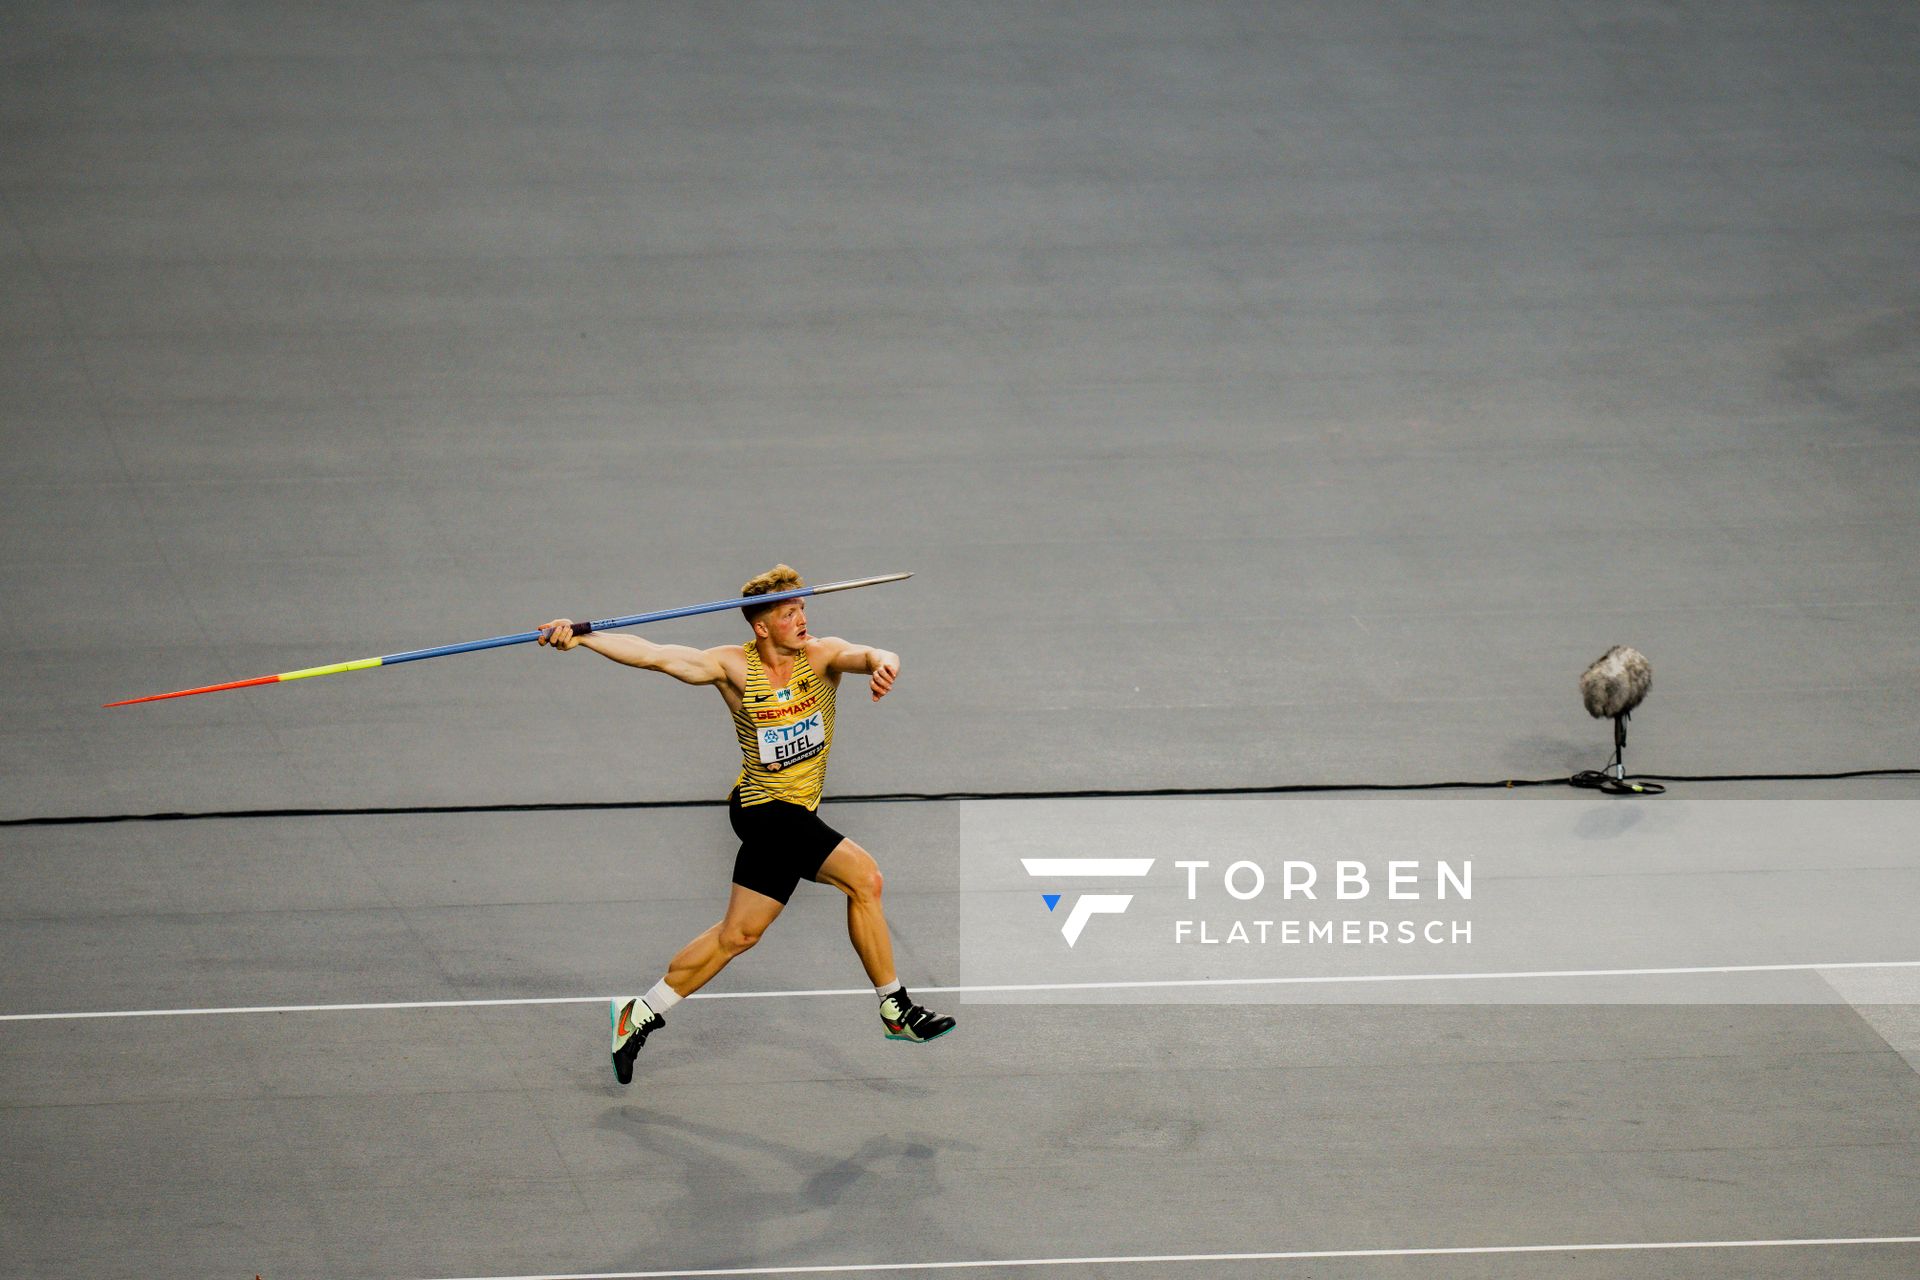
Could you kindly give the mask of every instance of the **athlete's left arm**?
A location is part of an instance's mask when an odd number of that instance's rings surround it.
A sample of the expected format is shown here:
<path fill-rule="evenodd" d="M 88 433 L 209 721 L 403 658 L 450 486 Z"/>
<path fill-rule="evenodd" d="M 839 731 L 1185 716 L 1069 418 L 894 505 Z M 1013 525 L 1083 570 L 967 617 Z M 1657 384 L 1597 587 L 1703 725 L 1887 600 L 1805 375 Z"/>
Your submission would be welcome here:
<path fill-rule="evenodd" d="M 835 677 L 843 673 L 869 674 L 873 702 L 877 701 L 890 691 L 899 674 L 900 659 L 897 654 L 887 650 L 854 644 L 835 637 L 820 637 L 817 642 L 825 652 L 825 670 Z"/>

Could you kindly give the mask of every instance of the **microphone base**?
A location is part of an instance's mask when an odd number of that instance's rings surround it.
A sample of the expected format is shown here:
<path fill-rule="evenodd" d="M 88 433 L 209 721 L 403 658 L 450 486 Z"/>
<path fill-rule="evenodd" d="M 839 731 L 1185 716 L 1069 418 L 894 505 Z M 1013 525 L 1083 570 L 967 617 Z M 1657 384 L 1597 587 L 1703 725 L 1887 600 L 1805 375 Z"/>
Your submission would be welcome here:
<path fill-rule="evenodd" d="M 1658 795 L 1666 793 L 1666 786 L 1657 783 L 1632 781 L 1628 779 L 1608 776 L 1603 778 L 1596 788 L 1606 794 L 1620 796 Z"/>
<path fill-rule="evenodd" d="M 1615 751 L 1604 771 L 1583 771 L 1574 775 L 1569 781 L 1575 787 L 1598 790 L 1606 794 L 1618 796 L 1647 796 L 1665 794 L 1665 786 L 1657 783 L 1630 781 L 1624 769 L 1624 750 L 1626 742 L 1626 714 L 1614 718 Z"/>

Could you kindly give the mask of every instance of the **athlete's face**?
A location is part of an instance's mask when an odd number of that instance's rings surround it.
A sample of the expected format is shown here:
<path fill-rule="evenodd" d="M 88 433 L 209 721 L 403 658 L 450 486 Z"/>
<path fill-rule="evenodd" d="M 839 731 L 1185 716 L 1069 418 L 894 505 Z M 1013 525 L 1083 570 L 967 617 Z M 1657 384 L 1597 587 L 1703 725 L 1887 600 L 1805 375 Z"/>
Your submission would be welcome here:
<path fill-rule="evenodd" d="M 780 604 L 760 616 L 758 623 L 766 629 L 768 638 L 778 647 L 784 649 L 799 649 L 809 638 L 804 600 L 792 600 Z"/>

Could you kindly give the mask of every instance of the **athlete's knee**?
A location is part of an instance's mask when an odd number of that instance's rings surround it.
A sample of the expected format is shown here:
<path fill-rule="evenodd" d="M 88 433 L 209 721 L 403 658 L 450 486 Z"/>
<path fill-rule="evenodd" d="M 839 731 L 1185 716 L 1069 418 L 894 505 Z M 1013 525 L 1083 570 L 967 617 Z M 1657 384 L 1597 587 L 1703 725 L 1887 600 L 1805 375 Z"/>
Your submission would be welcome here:
<path fill-rule="evenodd" d="M 765 929 L 748 924 L 723 922 L 720 928 L 718 943 L 720 950 L 729 957 L 737 956 L 757 944 Z"/>
<path fill-rule="evenodd" d="M 857 863 L 842 874 L 840 886 L 856 902 L 867 902 L 878 901 L 882 895 L 884 879 L 875 861 L 863 851 L 859 851 Z"/>

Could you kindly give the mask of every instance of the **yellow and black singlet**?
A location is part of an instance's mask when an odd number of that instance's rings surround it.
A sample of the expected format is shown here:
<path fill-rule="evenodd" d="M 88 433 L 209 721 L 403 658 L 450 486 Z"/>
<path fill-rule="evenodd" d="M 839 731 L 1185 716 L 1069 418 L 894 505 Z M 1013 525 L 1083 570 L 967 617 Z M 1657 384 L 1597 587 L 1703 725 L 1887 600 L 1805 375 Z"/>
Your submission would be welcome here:
<path fill-rule="evenodd" d="M 743 755 L 743 769 L 737 783 L 742 807 L 780 800 L 814 810 L 820 802 L 834 725 L 835 691 L 832 684 L 814 671 L 803 649 L 795 658 L 790 680 L 784 688 L 773 689 L 754 642 L 745 643 L 746 678 L 741 705 L 734 713 L 736 732 Z"/>

